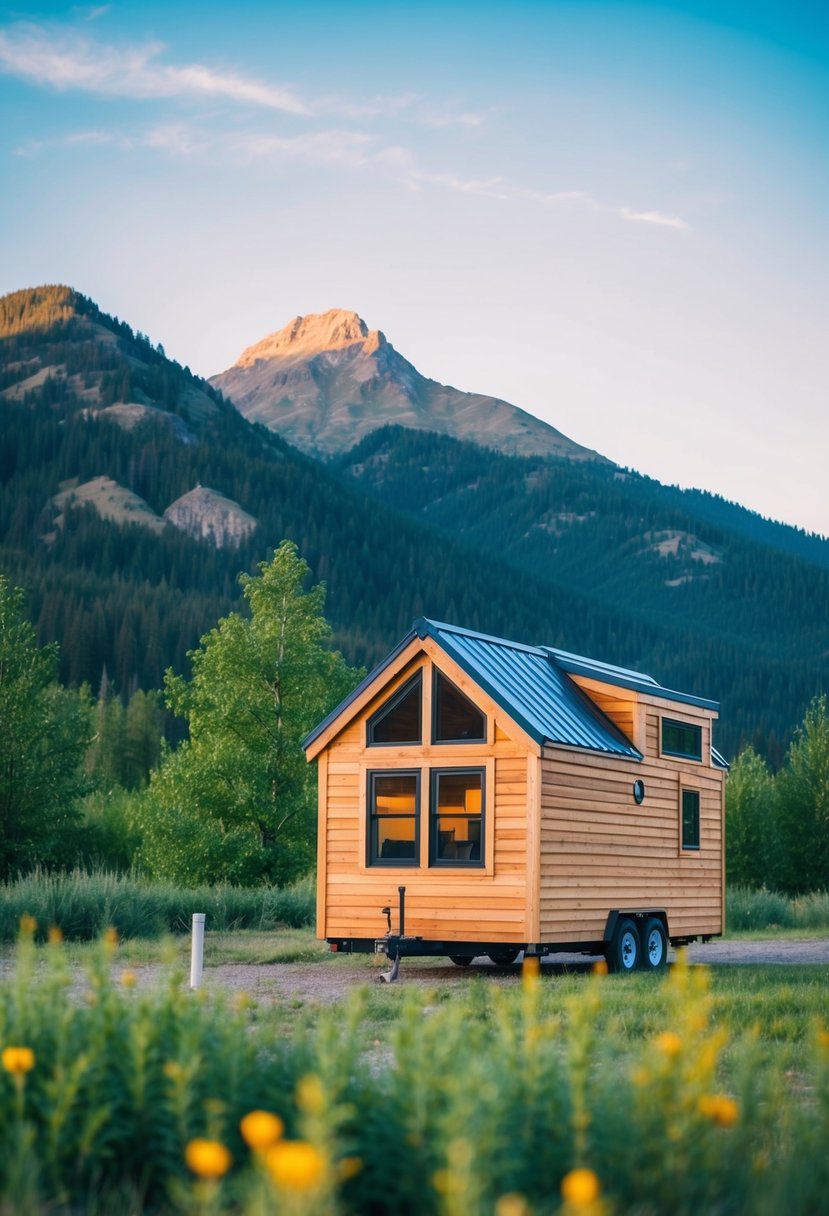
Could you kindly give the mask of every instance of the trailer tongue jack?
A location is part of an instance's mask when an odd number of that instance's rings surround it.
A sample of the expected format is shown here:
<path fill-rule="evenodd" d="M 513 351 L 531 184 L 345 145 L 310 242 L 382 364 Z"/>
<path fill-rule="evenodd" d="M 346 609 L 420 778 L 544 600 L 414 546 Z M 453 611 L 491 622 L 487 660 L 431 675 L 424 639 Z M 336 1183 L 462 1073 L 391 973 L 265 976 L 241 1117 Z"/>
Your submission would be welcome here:
<path fill-rule="evenodd" d="M 405 886 L 398 886 L 398 893 L 399 897 L 398 936 L 392 935 L 391 916 L 391 909 L 389 905 L 381 909 L 387 920 L 386 947 L 385 951 L 391 963 L 390 972 L 381 974 L 381 981 L 388 983 L 395 982 L 398 978 L 400 966 L 400 954 L 399 943 L 405 933 Z"/>

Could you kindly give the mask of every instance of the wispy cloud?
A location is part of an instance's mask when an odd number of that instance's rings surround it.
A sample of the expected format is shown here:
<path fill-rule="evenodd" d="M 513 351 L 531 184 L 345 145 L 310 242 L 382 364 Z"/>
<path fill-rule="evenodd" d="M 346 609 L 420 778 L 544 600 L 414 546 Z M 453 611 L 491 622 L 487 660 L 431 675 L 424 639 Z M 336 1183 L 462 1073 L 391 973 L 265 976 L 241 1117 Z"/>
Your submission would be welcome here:
<path fill-rule="evenodd" d="M 624 206 L 618 213 L 627 220 L 672 228 L 678 230 L 686 230 L 691 226 L 678 216 L 671 216 L 655 210 L 643 211 L 635 211 Z"/>
<path fill-rule="evenodd" d="M 452 172 L 431 173 L 413 168 L 405 175 L 405 182 L 412 188 L 419 188 L 421 184 L 443 187 L 455 192 L 475 195 L 508 201 L 513 197 L 513 193 L 500 175 L 487 178 L 467 178 Z"/>
<path fill-rule="evenodd" d="M 484 122 L 484 115 L 449 104 L 436 104 L 413 91 L 394 95 L 378 95 L 365 99 L 355 99 L 338 96 L 327 96 L 318 99 L 309 106 L 315 114 L 336 113 L 340 118 L 361 120 L 384 119 L 402 119 L 414 125 L 436 128 L 446 128 L 457 126 L 468 128 L 480 127 Z"/>
<path fill-rule="evenodd" d="M 157 124 L 134 141 L 134 145 L 180 157 L 199 158 L 240 165 L 255 163 L 270 164 L 277 167 L 282 163 L 292 161 L 314 166 L 351 169 L 373 166 L 399 174 L 411 170 L 414 161 L 411 152 L 403 146 L 382 143 L 374 136 L 366 133 L 339 129 L 303 132 L 297 135 L 287 136 L 268 131 L 219 131 L 214 126 L 182 121 Z"/>
<path fill-rule="evenodd" d="M 221 71 L 199 64 L 171 65 L 159 61 L 165 47 L 158 42 L 122 49 L 63 32 L 56 32 L 25 23 L 0 32 L 0 70 L 37 84 L 63 91 L 75 89 L 95 94 L 140 99 L 187 98 L 215 98 L 298 114 L 306 113 L 306 107 L 293 92 L 231 71 Z"/>

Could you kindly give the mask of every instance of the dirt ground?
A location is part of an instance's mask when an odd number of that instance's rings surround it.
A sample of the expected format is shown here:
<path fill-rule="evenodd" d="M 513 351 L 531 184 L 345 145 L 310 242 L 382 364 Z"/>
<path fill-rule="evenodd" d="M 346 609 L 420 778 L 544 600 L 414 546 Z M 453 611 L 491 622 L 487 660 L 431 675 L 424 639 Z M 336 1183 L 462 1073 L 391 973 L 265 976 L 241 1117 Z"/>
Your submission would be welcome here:
<path fill-rule="evenodd" d="M 211 967 L 207 957 L 202 986 L 209 991 L 225 990 L 248 993 L 257 1000 L 327 1004 L 335 1003 L 353 988 L 382 982 L 382 973 L 388 970 L 387 960 L 381 956 L 331 958 L 318 963 L 268 964 L 227 964 Z M 690 945 L 687 949 L 689 961 L 713 966 L 755 964 L 829 964 L 829 938 L 817 939 L 780 939 L 737 941 L 715 941 Z M 398 985 L 432 986 L 452 984 L 463 986 L 475 976 L 486 975 L 489 981 L 503 986 L 519 983 L 520 967 L 496 968 L 484 957 L 467 968 L 459 968 L 447 960 L 403 960 Z M 553 978 L 557 975 L 589 971 L 594 961 L 582 955 L 560 954 L 542 960 L 542 975 Z M 136 968 L 140 983 L 149 979 Z M 676 957 L 672 950 L 669 959 Z"/>

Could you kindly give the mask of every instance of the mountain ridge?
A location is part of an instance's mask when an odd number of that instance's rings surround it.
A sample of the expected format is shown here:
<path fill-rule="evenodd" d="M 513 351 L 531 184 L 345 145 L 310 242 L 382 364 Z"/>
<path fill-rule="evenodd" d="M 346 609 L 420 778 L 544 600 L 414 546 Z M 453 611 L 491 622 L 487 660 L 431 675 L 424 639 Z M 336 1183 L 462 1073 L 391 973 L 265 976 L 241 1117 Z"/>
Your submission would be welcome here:
<path fill-rule="evenodd" d="M 243 609 L 236 576 L 251 571 L 285 538 L 295 541 L 316 581 L 325 580 L 335 640 L 352 663 L 378 662 L 420 614 L 533 644 L 550 645 L 656 675 L 661 683 L 722 701 L 718 746 L 728 754 L 749 739 L 775 763 L 812 695 L 829 687 L 829 544 L 697 492 L 680 491 L 605 462 L 511 455 L 430 431 L 396 427 L 376 428 L 340 459 L 321 462 L 303 454 L 272 431 L 251 423 L 208 384 L 165 357 L 162 349 L 69 289 L 57 287 L 0 299 L 0 571 L 28 590 L 39 641 L 61 643 L 61 679 L 98 688 L 104 669 L 122 695 L 160 685 L 165 669 L 186 670 L 187 654 L 220 617 Z M 231 542 L 217 548 L 217 528 L 189 515 L 187 532 L 137 521 L 142 502 L 157 518 L 179 500 L 242 508 Z M 55 494 L 94 483 L 93 501 L 64 500 L 64 526 L 53 528 Z"/>
<path fill-rule="evenodd" d="M 609 463 L 606 458 L 574 441 L 534 415 L 502 399 L 456 389 L 422 375 L 388 340 L 381 330 L 371 330 L 357 313 L 333 308 L 324 313 L 300 316 L 246 349 L 232 367 L 208 379 L 210 384 L 221 391 L 250 421 L 261 422 L 310 455 L 330 460 L 380 426 L 394 424 L 441 433 L 512 454 L 544 455 Z"/>

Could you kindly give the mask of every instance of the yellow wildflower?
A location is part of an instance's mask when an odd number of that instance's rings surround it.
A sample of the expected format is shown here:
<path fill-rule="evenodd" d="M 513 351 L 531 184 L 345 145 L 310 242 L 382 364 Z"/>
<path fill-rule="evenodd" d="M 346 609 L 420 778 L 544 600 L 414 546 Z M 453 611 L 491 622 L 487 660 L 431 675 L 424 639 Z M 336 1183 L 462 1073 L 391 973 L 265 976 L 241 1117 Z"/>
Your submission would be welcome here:
<path fill-rule="evenodd" d="M 282 1119 L 270 1112 L 262 1110 L 254 1110 L 245 1115 L 240 1122 L 240 1130 L 243 1138 L 250 1148 L 260 1152 L 270 1147 L 282 1137 L 284 1130 L 284 1125 Z"/>
<path fill-rule="evenodd" d="M 26 937 L 33 937 L 37 929 L 37 920 L 26 912 L 20 916 L 19 927 L 21 936 Z"/>
<path fill-rule="evenodd" d="M 577 1168 L 565 1175 L 561 1183 L 561 1193 L 564 1200 L 570 1207 L 577 1210 L 588 1209 L 596 1202 L 601 1190 L 600 1182 L 595 1172 L 588 1168 Z"/>
<path fill-rule="evenodd" d="M 109 926 L 105 931 L 103 935 L 103 939 L 106 945 L 111 948 L 117 947 L 119 940 L 118 930 L 113 926 Z"/>
<path fill-rule="evenodd" d="M 682 1041 L 679 1035 L 672 1031 L 665 1031 L 658 1035 L 655 1041 L 655 1045 L 660 1052 L 670 1058 L 672 1058 L 679 1054 L 682 1047 Z"/>
<path fill-rule="evenodd" d="M 60 927 L 56 925 L 51 925 L 48 930 L 48 942 L 53 945 L 58 945 L 64 942 L 64 934 Z"/>
<path fill-rule="evenodd" d="M 606 959 L 599 959 L 592 965 L 592 973 L 595 975 L 608 975 L 608 965 Z"/>
<path fill-rule="evenodd" d="M 526 1200 L 521 1194 L 512 1192 L 503 1195 L 496 1201 L 495 1210 L 495 1216 L 529 1216 L 529 1209 Z"/>
<path fill-rule="evenodd" d="M 230 1167 L 232 1159 L 228 1150 L 221 1142 L 204 1138 L 195 1138 L 188 1143 L 185 1150 L 185 1159 L 190 1170 L 200 1178 L 209 1179 L 218 1179 L 224 1176 Z"/>
<path fill-rule="evenodd" d="M 318 1076 L 311 1074 L 301 1078 L 297 1085 L 296 1097 L 297 1103 L 301 1110 L 310 1115 L 320 1115 L 324 1109 L 325 1100 L 322 1082 Z"/>
<path fill-rule="evenodd" d="M 819 1029 L 817 1037 L 817 1041 L 820 1048 L 824 1051 L 829 1051 L 829 1030 L 823 1029 Z"/>
<path fill-rule="evenodd" d="M 137 980 L 137 975 L 132 969 L 126 969 L 121 973 L 120 980 L 121 985 L 126 989 L 132 989 L 136 986 Z"/>
<path fill-rule="evenodd" d="M 15 1076 L 21 1076 L 33 1069 L 35 1062 L 35 1056 L 33 1050 L 28 1047 L 18 1047 L 10 1046 L 3 1049 L 0 1061 L 4 1070 Z"/>
<path fill-rule="evenodd" d="M 714 1095 L 702 1095 L 698 1101 L 698 1109 L 701 1114 L 720 1127 L 730 1127 L 735 1124 L 739 1116 L 739 1107 L 735 1100 L 726 1095 L 718 1094 Z"/>
<path fill-rule="evenodd" d="M 352 1156 L 342 1158 L 338 1164 L 337 1170 L 340 1181 L 346 1181 L 360 1173 L 363 1167 L 363 1161 L 358 1157 Z"/>
<path fill-rule="evenodd" d="M 265 1152 L 265 1163 L 272 1179 L 277 1186 L 288 1191 L 309 1191 L 317 1188 L 323 1179 L 325 1172 L 325 1159 L 320 1151 L 310 1143 L 302 1141 L 279 1141 Z"/>
<path fill-rule="evenodd" d="M 185 1071 L 182 1065 L 176 1061 L 166 1061 L 162 1067 L 162 1071 L 167 1078 L 173 1081 L 181 1080 L 185 1076 Z"/>

